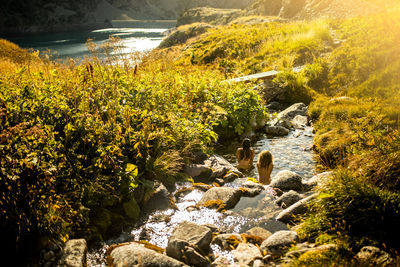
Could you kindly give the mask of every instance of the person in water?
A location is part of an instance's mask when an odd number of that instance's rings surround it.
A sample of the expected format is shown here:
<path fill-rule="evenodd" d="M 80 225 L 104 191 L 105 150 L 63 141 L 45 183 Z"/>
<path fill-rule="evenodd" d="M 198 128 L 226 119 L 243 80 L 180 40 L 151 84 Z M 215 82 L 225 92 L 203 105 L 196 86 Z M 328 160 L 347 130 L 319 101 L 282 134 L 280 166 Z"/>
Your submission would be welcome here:
<path fill-rule="evenodd" d="M 238 169 L 242 169 L 247 170 L 252 168 L 253 164 L 254 155 L 255 155 L 253 148 L 251 148 L 251 144 L 250 140 L 248 138 L 244 139 L 242 143 L 242 147 L 237 149 L 237 153 L 236 153 L 238 165 L 237 166 Z"/>
<path fill-rule="evenodd" d="M 262 184 L 266 185 L 270 184 L 271 180 L 270 176 L 273 168 L 273 157 L 270 151 L 265 150 L 260 153 L 258 157 L 257 167 L 259 175 L 259 180 Z"/>

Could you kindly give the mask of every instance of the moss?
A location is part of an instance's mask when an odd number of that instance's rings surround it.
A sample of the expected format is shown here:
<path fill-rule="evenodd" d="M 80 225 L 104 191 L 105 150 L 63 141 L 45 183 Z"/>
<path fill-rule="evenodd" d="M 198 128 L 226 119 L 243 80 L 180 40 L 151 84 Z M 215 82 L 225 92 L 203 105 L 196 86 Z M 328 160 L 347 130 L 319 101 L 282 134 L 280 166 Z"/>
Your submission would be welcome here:
<path fill-rule="evenodd" d="M 139 218 L 140 212 L 140 208 L 136 202 L 136 200 L 132 198 L 130 201 L 123 203 L 123 209 L 125 213 L 125 215 L 129 217 L 131 219 L 136 220 Z"/>
<path fill-rule="evenodd" d="M 258 236 L 254 235 L 245 234 L 241 234 L 241 236 L 245 243 L 250 243 L 260 246 L 264 240 L 264 239 Z"/>
<path fill-rule="evenodd" d="M 216 200 L 210 200 L 204 203 L 203 206 L 207 208 L 216 209 L 219 211 L 225 211 L 226 206 L 224 202 L 222 200 L 218 199 Z"/>
<path fill-rule="evenodd" d="M 148 242 L 149 241 L 143 240 L 138 241 L 136 242 L 145 246 L 143 247 L 145 247 L 152 250 L 157 252 L 161 254 L 163 254 L 165 251 L 166 250 L 162 248 Z"/>

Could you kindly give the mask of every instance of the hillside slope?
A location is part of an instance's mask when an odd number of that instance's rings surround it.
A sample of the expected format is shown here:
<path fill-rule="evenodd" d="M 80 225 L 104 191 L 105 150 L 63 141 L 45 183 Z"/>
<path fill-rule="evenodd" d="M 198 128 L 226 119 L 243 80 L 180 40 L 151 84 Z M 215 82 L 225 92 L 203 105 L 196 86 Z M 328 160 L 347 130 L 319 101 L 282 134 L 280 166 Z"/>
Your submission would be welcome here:
<path fill-rule="evenodd" d="M 66 1 L 64 0 L 58 1 L 52 0 L 48 1 L 40 0 L 25 1 L 19 0 L 15 1 L 5 0 L 0 11 L 0 35 L 45 32 L 51 32 L 66 31 L 87 28 L 96 28 L 109 26 L 109 20 L 150 19 L 174 19 L 184 10 L 195 7 L 204 6 L 209 6 L 219 8 L 244 8 L 250 5 L 253 0 L 223 0 L 219 1 L 215 0 L 115 0 Z"/>

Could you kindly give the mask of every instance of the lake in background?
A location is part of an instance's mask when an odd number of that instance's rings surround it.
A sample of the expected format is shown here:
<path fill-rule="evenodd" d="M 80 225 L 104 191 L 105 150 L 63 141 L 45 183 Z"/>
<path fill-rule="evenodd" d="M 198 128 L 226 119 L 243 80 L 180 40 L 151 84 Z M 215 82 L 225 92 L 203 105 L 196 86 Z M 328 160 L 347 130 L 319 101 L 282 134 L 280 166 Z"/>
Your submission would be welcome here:
<path fill-rule="evenodd" d="M 41 54 L 49 49 L 53 52 L 57 52 L 57 56 L 61 59 L 71 58 L 79 60 L 90 54 L 86 46 L 86 41 L 91 38 L 97 46 L 108 40 L 110 36 L 118 37 L 121 39 L 123 48 L 122 49 L 122 54 L 138 51 L 142 52 L 151 50 L 157 47 L 164 37 L 164 32 L 169 29 L 169 25 L 167 23 L 164 27 L 156 28 L 111 28 L 89 31 L 84 31 L 61 33 L 41 34 L 23 37 L 9 38 L 7 39 L 17 44 L 23 48 L 32 48 L 39 51 Z"/>

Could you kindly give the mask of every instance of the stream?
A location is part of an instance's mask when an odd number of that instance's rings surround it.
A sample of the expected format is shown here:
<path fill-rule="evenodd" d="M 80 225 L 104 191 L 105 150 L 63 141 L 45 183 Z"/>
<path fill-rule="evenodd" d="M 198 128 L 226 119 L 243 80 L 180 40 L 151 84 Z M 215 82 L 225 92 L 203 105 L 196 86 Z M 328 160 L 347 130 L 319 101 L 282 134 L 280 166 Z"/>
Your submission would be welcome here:
<path fill-rule="evenodd" d="M 118 237 L 107 241 L 101 246 L 88 251 L 88 266 L 106 266 L 105 252 L 108 247 L 113 244 L 132 241 L 145 240 L 162 248 L 166 248 L 171 233 L 178 224 L 184 221 L 189 221 L 198 224 L 214 224 L 221 232 L 232 233 L 242 233 L 256 226 L 262 227 L 273 233 L 280 230 L 287 230 L 287 226 L 274 218 L 281 209 L 274 202 L 274 191 L 267 185 L 265 190 L 255 197 L 242 197 L 238 204 L 232 209 L 222 213 L 212 209 L 204 208 L 196 209 L 192 208 L 201 198 L 205 192 L 196 189 L 181 198 L 176 199 L 177 210 L 173 209 L 155 210 L 145 215 L 137 227 L 123 233 Z M 256 166 L 258 155 L 262 150 L 270 150 L 274 157 L 274 168 L 271 175 L 272 179 L 279 171 L 286 170 L 294 171 L 306 180 L 310 178 L 316 173 L 314 155 L 311 148 L 313 136 L 311 127 L 307 127 L 303 130 L 292 130 L 286 137 L 270 137 L 266 135 L 258 136 L 257 141 L 252 144 L 255 151 L 254 166 Z M 235 165 L 235 156 L 236 150 L 241 144 L 233 143 L 228 147 L 217 148 L 217 153 Z M 225 251 L 215 244 L 211 246 L 215 255 L 223 255 L 233 263 L 233 257 L 229 251 Z M 240 187 L 247 178 L 240 178 L 223 186 Z M 258 177 L 257 167 L 245 174 L 245 177 Z M 176 191 L 186 187 L 190 187 L 192 183 L 181 183 L 177 185 Z"/>

